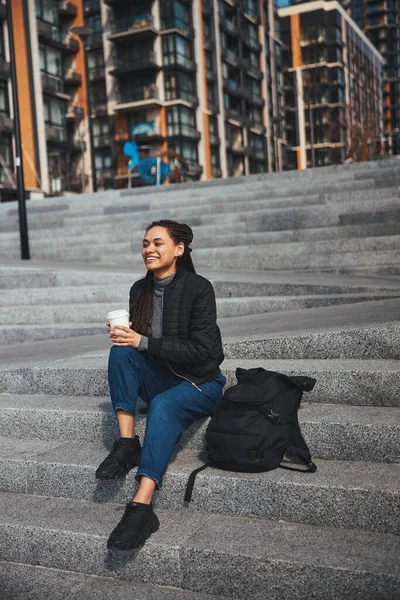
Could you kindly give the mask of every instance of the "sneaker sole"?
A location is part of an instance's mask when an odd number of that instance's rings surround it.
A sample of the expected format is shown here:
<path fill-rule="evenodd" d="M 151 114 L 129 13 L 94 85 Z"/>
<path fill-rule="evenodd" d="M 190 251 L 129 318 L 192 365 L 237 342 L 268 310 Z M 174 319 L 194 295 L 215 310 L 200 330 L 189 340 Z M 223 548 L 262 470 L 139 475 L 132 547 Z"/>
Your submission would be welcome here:
<path fill-rule="evenodd" d="M 103 475 L 96 471 L 95 478 L 101 480 L 111 480 L 123 477 L 127 475 L 132 469 L 138 466 L 140 458 L 140 454 L 134 457 L 130 462 L 125 465 L 121 465 L 119 469 L 115 471 L 112 475 Z"/>
<path fill-rule="evenodd" d="M 107 547 L 109 550 L 124 551 L 132 550 L 137 549 L 143 546 L 148 538 L 159 529 L 160 524 L 157 516 L 154 513 L 154 517 L 148 525 L 141 533 L 138 539 L 136 539 L 134 543 L 127 543 L 123 545 L 114 545 L 107 543 Z"/>

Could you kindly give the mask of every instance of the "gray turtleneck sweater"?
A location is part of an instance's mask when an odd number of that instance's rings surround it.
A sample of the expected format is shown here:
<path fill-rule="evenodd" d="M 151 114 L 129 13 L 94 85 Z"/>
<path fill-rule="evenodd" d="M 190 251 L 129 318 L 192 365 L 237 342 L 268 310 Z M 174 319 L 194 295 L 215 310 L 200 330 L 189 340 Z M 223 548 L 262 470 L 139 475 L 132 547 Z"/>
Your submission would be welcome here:
<path fill-rule="evenodd" d="M 153 304 L 152 327 L 152 337 L 157 338 L 162 337 L 162 328 L 163 304 L 164 288 L 173 280 L 175 273 L 164 278 L 158 278 L 154 276 L 154 287 Z M 148 348 L 148 339 L 146 336 L 142 335 L 138 348 L 139 351 L 146 351 Z"/>

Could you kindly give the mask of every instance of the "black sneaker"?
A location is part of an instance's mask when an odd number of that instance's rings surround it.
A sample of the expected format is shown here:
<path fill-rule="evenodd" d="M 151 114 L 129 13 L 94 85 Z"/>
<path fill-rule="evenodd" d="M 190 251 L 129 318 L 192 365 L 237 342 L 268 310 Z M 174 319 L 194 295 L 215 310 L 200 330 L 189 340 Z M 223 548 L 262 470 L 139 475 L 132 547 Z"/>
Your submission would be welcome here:
<path fill-rule="evenodd" d="M 136 502 L 129 502 L 126 506 L 124 514 L 121 520 L 117 526 L 112 532 L 108 540 L 107 548 L 115 550 L 131 550 L 142 546 L 152 533 L 155 533 L 159 527 L 159 521 L 156 515 L 153 511 L 152 505 Z"/>
<path fill-rule="evenodd" d="M 141 445 L 138 436 L 134 438 L 122 438 L 116 441 L 111 452 L 99 466 L 96 471 L 96 479 L 113 479 L 124 476 L 133 468 L 139 464 L 141 449 Z"/>

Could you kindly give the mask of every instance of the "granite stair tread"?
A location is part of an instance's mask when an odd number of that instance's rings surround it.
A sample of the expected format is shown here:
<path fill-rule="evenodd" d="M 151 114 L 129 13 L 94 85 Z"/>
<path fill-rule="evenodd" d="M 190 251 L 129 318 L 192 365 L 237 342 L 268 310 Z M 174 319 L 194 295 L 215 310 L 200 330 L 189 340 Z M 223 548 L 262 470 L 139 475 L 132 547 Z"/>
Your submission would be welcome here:
<path fill-rule="evenodd" d="M 71 499 L 47 498 L 31 495 L 0 493 L 0 531 L 2 539 L 0 559 L 24 564 L 33 562 L 37 565 L 100 575 L 116 576 L 141 582 L 150 581 L 159 585 L 169 585 L 191 590 L 224 594 L 247 600 L 265 598 L 266 585 L 271 599 L 282 598 L 283 589 L 293 598 L 318 597 L 322 593 L 325 600 L 341 597 L 375 600 L 394 600 L 400 591 L 400 538 L 394 535 L 351 529 L 342 529 L 253 518 L 209 514 L 205 515 L 183 510 L 156 509 L 161 525 L 157 533 L 152 536 L 141 551 L 120 554 L 107 551 L 105 546 L 108 535 L 120 518 L 122 509 L 118 506 Z M 250 564 L 257 577 L 248 578 Z"/>
<path fill-rule="evenodd" d="M 400 407 L 360 406 L 304 403 L 299 412 L 299 420 L 304 436 L 308 443 L 313 456 L 326 459 L 398 463 L 400 459 Z M 33 437 L 49 442 L 56 441 L 96 443 L 100 441 L 110 446 L 117 435 L 116 420 L 108 397 L 82 397 L 0 394 L 0 435 L 21 439 Z M 203 419 L 194 424 L 185 434 L 178 444 L 179 449 L 203 450 L 205 445 L 204 435 L 208 419 Z M 143 438 L 147 418 L 138 412 L 136 419 L 136 430 L 139 436 Z"/>
<path fill-rule="evenodd" d="M 226 596 L 190 591 L 168 586 L 161 586 L 150 583 L 138 583 L 138 582 L 48 568 L 0 561 L 0 586 L 6 600 L 65 600 L 223 600 L 237 600 Z"/>
<path fill-rule="evenodd" d="M 400 534 L 400 464 L 372 463 L 361 461 L 341 461 L 314 459 L 318 469 L 314 474 L 291 472 L 279 469 L 265 473 L 238 473 L 209 468 L 198 475 L 189 509 L 197 512 L 257 517 L 344 528 L 348 527 Z M 96 443 L 76 443 L 25 438 L 21 439 L 0 436 L 1 460 L 3 474 L 0 478 L 0 490 L 7 492 L 91 500 L 98 502 L 124 503 L 132 496 L 137 486 L 133 471 L 125 478 L 116 482 L 97 482 L 94 477 L 95 470 L 109 450 L 100 440 Z M 197 450 L 183 449 L 176 453 L 169 464 L 162 489 L 155 495 L 155 507 L 178 509 L 185 508 L 184 496 L 186 483 L 191 472 L 206 462 L 206 454 Z"/>

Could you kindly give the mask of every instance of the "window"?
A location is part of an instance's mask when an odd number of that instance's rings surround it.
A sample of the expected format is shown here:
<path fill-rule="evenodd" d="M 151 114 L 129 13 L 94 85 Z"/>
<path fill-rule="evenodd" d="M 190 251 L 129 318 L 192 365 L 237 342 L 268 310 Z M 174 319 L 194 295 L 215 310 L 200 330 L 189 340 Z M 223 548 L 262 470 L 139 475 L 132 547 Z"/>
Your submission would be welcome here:
<path fill-rule="evenodd" d="M 184 106 L 167 107 L 168 136 L 176 136 L 197 137 L 198 134 L 196 128 L 196 118 L 194 110 Z"/>
<path fill-rule="evenodd" d="M 64 142 L 66 138 L 65 121 L 65 114 L 66 110 L 65 101 L 56 98 L 44 97 L 44 106 L 45 124 L 59 131 L 59 140 Z"/>
<path fill-rule="evenodd" d="M 95 165 L 96 171 L 111 169 L 113 165 L 112 151 L 108 148 L 103 149 L 95 151 Z"/>
<path fill-rule="evenodd" d="M 41 19 L 53 25 L 58 25 L 58 12 L 59 8 L 57 0 L 36 0 L 36 16 Z"/>
<path fill-rule="evenodd" d="M 9 104 L 8 85 L 6 81 L 0 81 L 0 113 L 5 115 L 8 116 L 10 115 Z"/>
<path fill-rule="evenodd" d="M 191 24 L 189 7 L 179 0 L 169 0 L 169 1 L 161 3 L 161 23 L 162 29 L 168 29 L 177 28 L 184 32 L 190 28 Z"/>
<path fill-rule="evenodd" d="M 94 33 L 100 33 L 102 32 L 102 28 L 101 15 L 97 14 L 92 16 L 88 16 L 85 21 L 86 26 L 94 30 Z"/>
<path fill-rule="evenodd" d="M 185 140 L 175 140 L 170 144 L 173 149 L 185 159 L 188 163 L 193 164 L 198 164 L 198 152 L 197 143 Z"/>
<path fill-rule="evenodd" d="M 187 73 L 174 71 L 166 72 L 165 75 L 165 92 L 166 100 L 181 99 L 191 102 L 196 102 L 196 94 L 195 81 L 193 77 Z"/>
<path fill-rule="evenodd" d="M 5 58 L 5 53 L 4 34 L 4 27 L 2 22 L 0 22 L 0 58 L 1 56 L 4 60 Z"/>
<path fill-rule="evenodd" d="M 163 59 L 164 65 L 180 65 L 189 69 L 193 68 L 191 43 L 186 39 L 179 35 L 163 36 Z"/>
<path fill-rule="evenodd" d="M 52 48 L 48 46 L 41 45 L 39 49 L 40 67 L 41 71 L 53 77 L 61 80 L 63 77 L 63 62 L 62 55 L 61 51 Z"/>
<path fill-rule="evenodd" d="M 0 153 L 5 164 L 12 173 L 14 172 L 14 166 L 13 153 L 12 140 L 11 136 L 0 136 Z M 4 169 L 3 164 L 0 164 L 0 183 L 9 185 L 11 184 L 6 173 Z"/>

